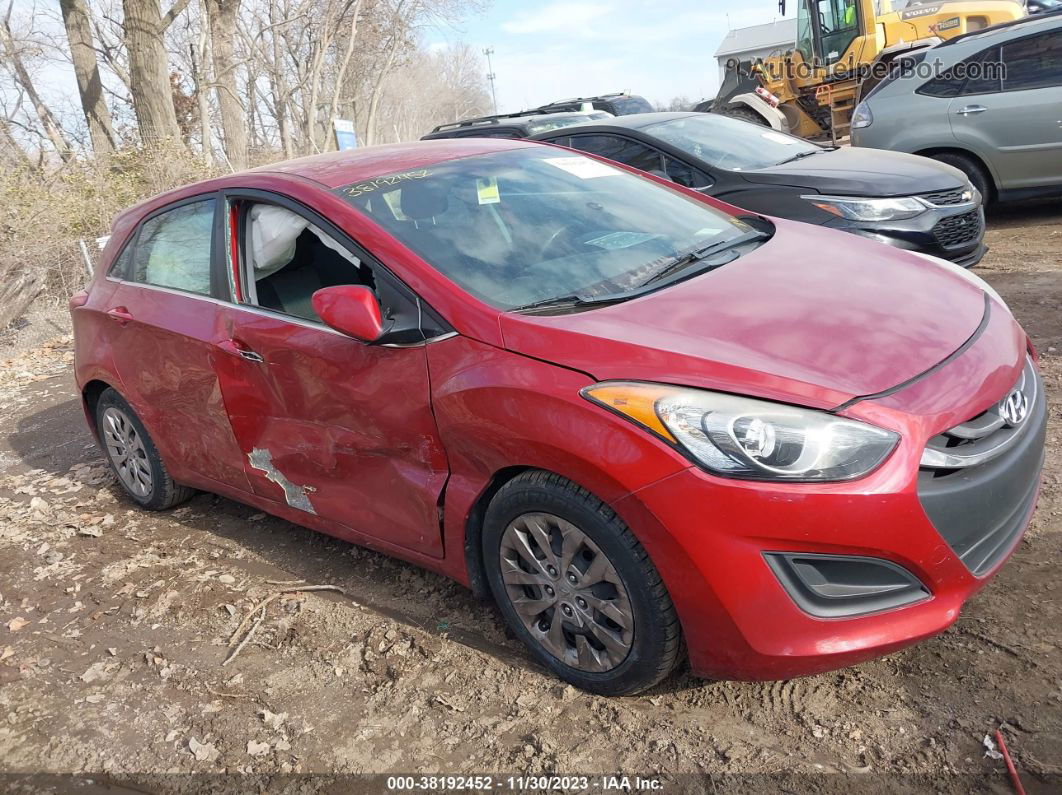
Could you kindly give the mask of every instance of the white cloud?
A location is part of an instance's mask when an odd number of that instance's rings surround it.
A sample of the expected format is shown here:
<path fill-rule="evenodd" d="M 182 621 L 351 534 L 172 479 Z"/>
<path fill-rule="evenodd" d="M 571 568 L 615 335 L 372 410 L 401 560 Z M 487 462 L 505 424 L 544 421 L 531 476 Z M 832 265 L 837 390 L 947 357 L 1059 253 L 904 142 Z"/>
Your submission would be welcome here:
<path fill-rule="evenodd" d="M 560 2 L 550 4 L 532 12 L 522 12 L 512 19 L 501 24 L 502 29 L 512 34 L 524 34 L 550 32 L 577 32 L 579 28 L 609 13 L 609 6 L 595 3 L 566 3 Z"/>

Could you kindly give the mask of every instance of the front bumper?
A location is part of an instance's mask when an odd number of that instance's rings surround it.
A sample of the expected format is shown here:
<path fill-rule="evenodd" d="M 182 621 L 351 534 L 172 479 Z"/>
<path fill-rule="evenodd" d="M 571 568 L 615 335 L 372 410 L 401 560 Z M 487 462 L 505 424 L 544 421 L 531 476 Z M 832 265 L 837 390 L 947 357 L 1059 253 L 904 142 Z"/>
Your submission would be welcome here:
<path fill-rule="evenodd" d="M 1018 545 L 1034 511 L 1042 466 L 1046 416 L 1043 402 L 1034 407 L 1024 443 L 977 471 L 961 476 L 944 502 L 979 502 L 985 522 L 972 521 L 958 535 L 945 525 L 927 492 L 919 461 L 927 443 L 941 427 L 911 431 L 884 466 L 859 482 L 815 485 L 754 483 L 721 479 L 692 467 L 648 486 L 616 503 L 615 508 L 633 524 L 657 539 L 666 534 L 672 545 L 657 545 L 655 559 L 679 611 L 694 673 L 705 677 L 727 679 L 782 679 L 835 669 L 886 654 L 943 631 L 956 620 L 964 602 L 986 584 Z M 880 561 L 908 575 L 925 590 L 896 607 L 880 601 L 881 608 L 860 615 L 830 615 L 800 596 L 777 564 L 778 555 L 792 553 L 818 559 Z M 974 565 L 966 551 L 982 537 L 994 551 L 984 566 Z"/>
<path fill-rule="evenodd" d="M 899 248 L 942 258 L 968 268 L 974 266 L 980 262 L 988 250 L 984 243 L 985 223 L 983 207 L 979 203 L 975 206 L 967 205 L 933 208 L 914 218 L 898 221 L 870 223 L 839 219 L 830 221 L 827 225 Z"/>

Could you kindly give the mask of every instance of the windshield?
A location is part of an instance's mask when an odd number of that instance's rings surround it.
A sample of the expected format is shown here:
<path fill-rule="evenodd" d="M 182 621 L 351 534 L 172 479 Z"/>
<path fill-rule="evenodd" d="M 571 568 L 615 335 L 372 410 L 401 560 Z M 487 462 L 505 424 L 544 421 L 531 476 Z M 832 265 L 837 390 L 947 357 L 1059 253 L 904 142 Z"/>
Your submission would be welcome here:
<path fill-rule="evenodd" d="M 534 121 L 528 124 L 529 135 L 584 123 L 591 121 L 612 118 L 612 114 L 605 112 L 593 112 L 567 116 L 562 116 Z"/>
<path fill-rule="evenodd" d="M 383 176 L 337 189 L 337 193 L 384 228 L 457 285 L 486 303 L 505 310 L 575 294 L 594 296 L 626 293 L 639 287 L 668 260 L 697 248 L 738 238 L 750 230 L 746 225 L 696 199 L 591 158 L 537 145 L 440 163 L 426 168 Z"/>
<path fill-rule="evenodd" d="M 806 153 L 822 152 L 821 148 L 800 139 L 739 120 L 717 114 L 699 114 L 651 124 L 643 128 L 646 132 L 698 158 L 712 166 L 734 171 L 750 170 L 776 165 Z"/>

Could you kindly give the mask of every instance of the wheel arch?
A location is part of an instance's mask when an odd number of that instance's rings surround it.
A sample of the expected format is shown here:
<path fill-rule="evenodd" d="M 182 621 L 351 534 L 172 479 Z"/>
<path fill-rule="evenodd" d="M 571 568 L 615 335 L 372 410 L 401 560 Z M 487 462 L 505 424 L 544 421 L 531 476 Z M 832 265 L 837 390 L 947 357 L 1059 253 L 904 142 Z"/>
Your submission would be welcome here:
<path fill-rule="evenodd" d="M 481 599 L 490 599 L 490 593 L 487 581 L 481 543 L 484 518 L 490 502 L 502 487 L 522 473 L 537 469 L 529 466 L 509 466 L 495 472 L 472 504 L 464 524 L 464 554 L 469 586 L 475 596 Z"/>
<path fill-rule="evenodd" d="M 99 432 L 96 421 L 96 412 L 99 400 L 103 393 L 108 389 L 114 389 L 118 391 L 115 386 L 99 378 L 94 378 L 87 381 L 81 389 L 81 394 L 83 407 L 89 427 L 98 440 Z"/>
<path fill-rule="evenodd" d="M 993 196 L 984 198 L 985 203 L 999 195 L 1000 189 L 996 176 L 987 161 L 982 157 L 969 149 L 958 146 L 934 146 L 914 150 L 913 154 L 925 157 L 934 158 L 935 155 L 944 154 L 950 154 L 959 155 L 971 159 L 984 173 L 992 190 Z"/>
<path fill-rule="evenodd" d="M 790 128 L 789 121 L 781 110 L 769 104 L 754 93 L 743 93 L 729 99 L 724 109 L 715 112 L 726 115 L 726 110 L 733 108 L 744 108 L 760 117 L 766 126 L 779 132 L 788 133 Z"/>

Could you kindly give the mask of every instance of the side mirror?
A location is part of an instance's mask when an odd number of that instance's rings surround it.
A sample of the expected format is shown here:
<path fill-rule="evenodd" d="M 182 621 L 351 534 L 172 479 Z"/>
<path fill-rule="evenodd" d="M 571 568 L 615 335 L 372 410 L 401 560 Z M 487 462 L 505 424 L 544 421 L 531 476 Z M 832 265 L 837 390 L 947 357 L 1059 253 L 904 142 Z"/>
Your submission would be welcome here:
<path fill-rule="evenodd" d="M 375 296 L 368 287 L 356 285 L 342 285 L 324 288 L 317 291 L 312 295 L 311 301 L 314 310 L 325 324 L 334 329 L 355 339 L 368 343 L 376 341 L 384 331 L 379 305 Z"/>

